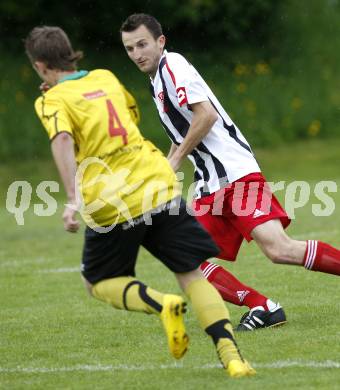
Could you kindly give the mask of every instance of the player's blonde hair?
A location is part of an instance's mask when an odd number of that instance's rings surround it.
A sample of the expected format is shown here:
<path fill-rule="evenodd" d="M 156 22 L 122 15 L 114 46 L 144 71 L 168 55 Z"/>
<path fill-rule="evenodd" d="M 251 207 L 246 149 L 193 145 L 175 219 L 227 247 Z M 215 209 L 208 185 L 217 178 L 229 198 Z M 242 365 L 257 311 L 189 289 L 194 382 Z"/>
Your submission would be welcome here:
<path fill-rule="evenodd" d="M 28 35 L 24 41 L 26 53 L 33 64 L 36 61 L 44 62 L 48 68 L 58 70 L 67 71 L 71 71 L 76 69 L 78 61 L 83 57 L 83 53 L 80 51 L 74 51 L 67 35 L 60 27 L 46 26 L 42 26 L 40 27 L 35 27 Z"/>

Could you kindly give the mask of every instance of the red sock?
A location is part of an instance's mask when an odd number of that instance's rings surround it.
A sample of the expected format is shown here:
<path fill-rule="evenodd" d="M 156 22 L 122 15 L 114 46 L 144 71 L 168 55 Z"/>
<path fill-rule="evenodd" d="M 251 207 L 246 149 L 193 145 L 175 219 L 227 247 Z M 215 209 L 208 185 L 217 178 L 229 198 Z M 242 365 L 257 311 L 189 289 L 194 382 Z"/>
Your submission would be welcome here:
<path fill-rule="evenodd" d="M 304 258 L 304 262 L 303 264 L 306 269 L 337 275 L 340 275 L 340 250 L 320 241 L 308 240 L 307 243 L 307 247 Z"/>
<path fill-rule="evenodd" d="M 257 306 L 263 306 L 265 310 L 269 310 L 266 303 L 268 298 L 262 295 L 255 290 L 243 284 L 224 268 L 216 264 L 206 261 L 201 264 L 201 269 L 205 277 L 219 292 L 224 300 L 239 306 L 247 306 L 251 309 Z"/>

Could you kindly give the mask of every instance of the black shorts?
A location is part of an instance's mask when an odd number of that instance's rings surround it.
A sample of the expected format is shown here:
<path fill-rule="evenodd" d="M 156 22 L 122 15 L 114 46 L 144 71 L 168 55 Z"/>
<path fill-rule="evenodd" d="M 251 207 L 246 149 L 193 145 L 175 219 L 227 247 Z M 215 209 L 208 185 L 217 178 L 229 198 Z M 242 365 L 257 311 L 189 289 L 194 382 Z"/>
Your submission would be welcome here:
<path fill-rule="evenodd" d="M 85 233 L 85 240 L 83 252 L 82 269 L 83 276 L 92 284 L 105 279 L 122 276 L 135 276 L 135 266 L 139 248 L 142 245 L 172 271 L 176 273 L 182 273 L 191 271 L 199 267 L 205 260 L 218 254 L 220 250 L 209 235 L 196 220 L 195 218 L 187 213 L 186 204 L 183 199 L 178 198 L 157 209 L 148 215 L 135 218 L 133 226 L 128 223 L 118 224 L 110 231 L 106 233 L 99 233 L 87 227 Z"/>

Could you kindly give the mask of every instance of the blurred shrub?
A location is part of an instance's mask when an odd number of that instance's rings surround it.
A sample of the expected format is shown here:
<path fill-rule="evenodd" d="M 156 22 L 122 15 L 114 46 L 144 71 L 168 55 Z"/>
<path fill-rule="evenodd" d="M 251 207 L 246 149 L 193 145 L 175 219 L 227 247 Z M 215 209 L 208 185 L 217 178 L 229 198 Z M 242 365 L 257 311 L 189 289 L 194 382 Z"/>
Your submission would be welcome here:
<path fill-rule="evenodd" d="M 176 0 L 145 0 L 142 5 L 140 0 L 131 0 L 124 2 L 115 2 L 104 0 L 60 1 L 42 0 L 29 0 L 15 1 L 5 0 L 0 2 L 0 36 L 7 38 L 1 44 L 14 46 L 18 44 L 18 37 L 24 38 L 33 26 L 41 24 L 61 25 L 71 36 L 83 44 L 90 45 L 99 49 L 118 44 L 120 45 L 119 28 L 128 15 L 137 12 L 149 13 L 158 18 L 169 38 L 179 44 L 185 44 L 199 48 L 226 45 L 236 45 L 247 42 L 259 43 L 269 39 L 279 20 L 279 8 L 282 0 L 273 1 L 269 0 L 191 0 L 180 2 Z"/>
<path fill-rule="evenodd" d="M 171 32 L 178 35 L 174 49 L 183 52 L 199 71 L 221 101 L 232 118 L 253 146 L 270 146 L 299 139 L 340 137 L 340 0 L 311 0 L 307 3 L 287 0 L 275 10 L 280 14 L 276 32 L 269 36 L 266 44 L 251 44 L 247 39 L 246 28 L 234 39 L 235 47 L 230 47 L 220 43 L 217 48 L 202 49 L 187 46 L 182 51 L 178 45 L 184 41 L 191 42 L 192 37 L 188 29 Z M 33 101 L 38 95 L 39 80 L 31 68 L 21 49 L 20 55 L 12 54 L 10 49 L 0 51 L 0 70 L 2 77 L 0 81 L 0 159 L 27 159 L 44 157 L 50 154 L 48 140 L 33 110 Z M 59 19 L 61 10 L 51 2 L 50 12 L 46 13 L 50 21 L 64 26 L 68 23 L 70 37 L 78 36 L 81 49 L 85 49 L 85 59 L 81 67 L 87 69 L 101 67 L 113 70 L 122 81 L 135 95 L 141 107 L 142 115 L 141 127 L 144 134 L 165 150 L 169 144 L 160 123 L 149 92 L 147 76 L 140 73 L 127 57 L 121 46 L 115 50 L 100 50 L 106 46 L 85 47 L 90 42 L 95 43 L 94 25 L 105 28 L 115 34 L 117 27 L 107 19 L 93 18 L 88 37 L 83 29 L 81 16 Z M 174 12 L 161 16 L 167 27 L 172 19 L 185 25 L 184 20 L 190 20 L 191 31 L 199 31 L 199 23 L 195 24 L 195 18 L 207 17 L 206 29 L 212 29 L 209 34 L 217 34 L 229 14 L 208 7 L 212 4 L 221 4 L 234 3 L 234 12 L 240 7 L 236 3 L 248 4 L 247 0 L 241 2 L 190 0 L 179 7 L 178 15 Z M 169 0 L 164 0 L 157 15 L 161 20 L 160 11 L 174 2 Z M 19 35 L 27 29 L 14 24 L 18 30 L 11 30 Z M 82 1 L 83 7 L 90 9 L 91 2 Z M 34 18 L 45 21 L 43 11 Z M 143 11 L 152 6 L 154 2 L 146 2 Z M 133 1 L 129 1 L 132 10 L 141 10 L 141 6 L 133 8 Z M 200 10 L 200 16 L 193 16 L 195 8 Z M 187 7 L 187 3 L 197 4 L 192 10 Z M 104 2 L 98 1 L 98 15 Z M 0 9 L 11 2 L 2 1 Z M 29 3 L 46 4 L 41 0 Z M 243 40 L 236 46 L 237 39 L 241 39 L 243 33 Z M 264 6 L 269 1 L 257 1 Z M 60 13 L 52 17 L 54 10 Z M 78 5 L 70 4 L 71 10 Z M 5 18 L 1 11 L 0 18 Z M 13 13 L 19 11 L 14 7 Z M 124 11 L 117 9 L 117 13 Z"/>

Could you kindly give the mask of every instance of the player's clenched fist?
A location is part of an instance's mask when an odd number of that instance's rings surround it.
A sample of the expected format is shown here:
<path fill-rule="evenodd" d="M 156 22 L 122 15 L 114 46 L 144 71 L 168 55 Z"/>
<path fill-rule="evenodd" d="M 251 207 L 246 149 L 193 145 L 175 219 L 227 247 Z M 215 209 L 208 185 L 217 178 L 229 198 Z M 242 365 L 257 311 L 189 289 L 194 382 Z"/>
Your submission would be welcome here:
<path fill-rule="evenodd" d="M 80 224 L 77 220 L 75 216 L 76 214 L 76 210 L 74 210 L 71 208 L 66 206 L 63 215 L 64 227 L 66 231 L 70 232 L 75 233 L 79 230 Z"/>

